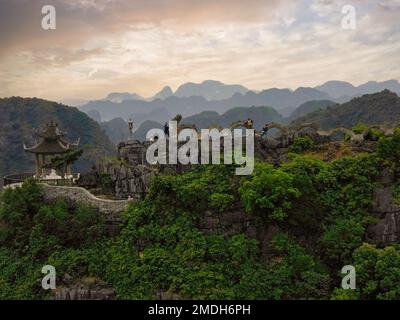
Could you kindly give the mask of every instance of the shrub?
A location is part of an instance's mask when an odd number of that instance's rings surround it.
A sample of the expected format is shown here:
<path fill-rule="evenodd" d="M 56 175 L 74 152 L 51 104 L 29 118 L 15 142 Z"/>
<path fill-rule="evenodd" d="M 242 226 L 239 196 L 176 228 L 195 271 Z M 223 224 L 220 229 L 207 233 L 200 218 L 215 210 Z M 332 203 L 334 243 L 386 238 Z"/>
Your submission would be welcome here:
<path fill-rule="evenodd" d="M 276 169 L 267 164 L 256 164 L 255 170 L 249 179 L 245 180 L 239 189 L 239 191 L 244 206 L 248 212 L 260 213 L 267 218 L 278 221 L 282 221 L 287 215 L 287 211 L 292 208 L 292 203 L 294 199 L 300 197 L 301 193 L 294 185 L 294 176 L 280 169 Z"/>
<path fill-rule="evenodd" d="M 330 264 L 334 268 L 350 263 L 351 255 L 354 250 L 362 244 L 365 229 L 360 222 L 354 219 L 344 218 L 340 218 L 336 220 L 329 226 L 320 238 L 320 244 L 323 256 L 326 262 Z"/>
<path fill-rule="evenodd" d="M 360 134 L 365 132 L 369 127 L 364 123 L 359 122 L 359 123 L 356 124 L 352 129 L 352 131 L 356 134 Z"/>
<path fill-rule="evenodd" d="M 314 142 L 311 138 L 307 137 L 296 137 L 294 140 L 294 141 L 290 148 L 290 151 L 296 153 L 302 153 L 308 151 L 314 146 Z"/>

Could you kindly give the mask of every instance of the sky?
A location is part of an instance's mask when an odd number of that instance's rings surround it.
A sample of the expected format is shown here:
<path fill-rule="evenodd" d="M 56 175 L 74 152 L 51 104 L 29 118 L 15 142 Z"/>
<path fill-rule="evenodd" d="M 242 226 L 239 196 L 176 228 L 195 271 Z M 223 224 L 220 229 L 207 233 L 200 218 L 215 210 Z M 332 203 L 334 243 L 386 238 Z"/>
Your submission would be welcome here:
<path fill-rule="evenodd" d="M 400 78 L 400 0 L 184 0 L 0 0 L 0 97 L 12 96 L 37 97 L 58 101 L 101 99 L 111 92 L 134 92 L 146 97 L 152 96 L 168 84 L 174 89 L 186 82 L 201 82 L 208 79 L 218 80 L 228 84 L 241 84 L 250 89 L 259 90 L 275 87 L 295 89 L 300 86 L 315 86 L 330 80 L 343 80 L 357 85 L 371 80 L 380 81 Z M 43 5 L 53 5 L 56 11 L 56 30 L 42 29 Z M 341 11 L 346 4 L 355 8 L 356 29 L 344 29 L 341 22 L 347 16 Z"/>

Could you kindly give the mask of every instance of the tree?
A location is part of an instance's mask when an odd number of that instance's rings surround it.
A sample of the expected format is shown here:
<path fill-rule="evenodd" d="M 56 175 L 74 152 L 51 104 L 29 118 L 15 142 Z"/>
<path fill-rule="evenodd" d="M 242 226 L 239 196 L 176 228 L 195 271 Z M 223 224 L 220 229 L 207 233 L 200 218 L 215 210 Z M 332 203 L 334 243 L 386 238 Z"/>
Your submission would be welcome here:
<path fill-rule="evenodd" d="M 262 214 L 263 216 L 272 220 L 281 221 L 285 219 L 288 214 L 288 210 L 292 208 L 292 203 L 295 199 L 300 197 L 301 193 L 294 185 L 294 176 L 280 169 L 276 169 L 268 164 L 256 164 L 255 170 L 249 179 L 245 180 L 239 189 L 242 201 L 247 211 Z"/>
<path fill-rule="evenodd" d="M 373 245 L 365 243 L 354 251 L 352 264 L 355 268 L 356 272 L 356 290 L 351 298 L 359 297 L 361 299 L 396 300 L 400 299 L 400 254 L 393 246 L 389 246 L 382 249 L 378 249 Z M 340 293 L 340 290 L 336 289 L 333 296 L 334 298 L 343 297 Z"/>
<path fill-rule="evenodd" d="M 355 219 L 347 218 L 339 218 L 334 221 L 334 223 L 328 226 L 320 239 L 320 247 L 325 261 L 331 266 L 335 268 L 348 264 L 351 260 L 351 255 L 355 249 L 361 245 L 364 237 L 365 229 L 360 222 Z"/>
<path fill-rule="evenodd" d="M 297 137 L 295 138 L 293 143 L 290 148 L 290 151 L 296 153 L 302 153 L 310 150 L 314 145 L 314 141 L 310 138 L 306 136 L 304 137 Z"/>

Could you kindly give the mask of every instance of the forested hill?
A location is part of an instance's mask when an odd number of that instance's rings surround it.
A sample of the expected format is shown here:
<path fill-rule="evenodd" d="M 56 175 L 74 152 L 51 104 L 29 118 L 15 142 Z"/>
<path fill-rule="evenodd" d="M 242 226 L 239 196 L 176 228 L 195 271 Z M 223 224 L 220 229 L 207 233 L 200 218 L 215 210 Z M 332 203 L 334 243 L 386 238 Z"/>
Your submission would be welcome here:
<path fill-rule="evenodd" d="M 294 121 L 295 124 L 307 122 L 318 123 L 322 129 L 328 129 L 338 127 L 345 127 L 350 128 L 360 122 L 371 125 L 378 124 L 386 124 L 395 125 L 400 122 L 400 98 L 397 94 L 388 90 L 384 90 L 378 93 L 364 95 L 361 97 L 355 98 L 346 103 L 329 107 L 323 110 L 320 110 L 299 118 Z"/>
<path fill-rule="evenodd" d="M 289 120 L 294 120 L 296 119 L 307 115 L 318 110 L 324 109 L 330 106 L 336 105 L 335 104 L 335 102 L 328 100 L 312 100 L 300 105 L 300 106 L 295 109 L 291 115 L 290 114 Z"/>
<path fill-rule="evenodd" d="M 70 107 L 54 102 L 36 98 L 9 97 L 0 99 L 0 146 L 0 176 L 14 173 L 32 171 L 34 164 L 34 159 L 33 155 L 26 153 L 23 148 L 23 142 L 30 146 L 36 142 L 35 129 L 41 128 L 51 119 L 55 120 L 58 124 L 61 130 L 67 132 L 67 139 L 73 142 L 80 136 L 80 144 L 84 149 L 84 153 L 80 160 L 76 161 L 76 169 L 81 170 L 87 169 L 96 158 L 102 155 L 110 155 L 115 152 L 115 148 L 113 144 L 110 140 L 104 133 L 98 124 L 84 113 L 73 107 Z"/>

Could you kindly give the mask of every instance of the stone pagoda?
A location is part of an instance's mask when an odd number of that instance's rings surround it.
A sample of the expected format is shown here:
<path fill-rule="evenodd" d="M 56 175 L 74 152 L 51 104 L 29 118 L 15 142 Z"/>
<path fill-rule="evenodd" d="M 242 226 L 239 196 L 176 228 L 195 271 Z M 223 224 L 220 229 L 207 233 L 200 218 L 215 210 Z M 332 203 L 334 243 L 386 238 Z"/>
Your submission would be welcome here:
<path fill-rule="evenodd" d="M 36 155 L 36 167 L 35 178 L 40 179 L 46 179 L 46 177 L 54 177 L 59 179 L 72 177 L 71 170 L 71 162 L 66 162 L 65 169 L 64 167 L 60 176 L 56 176 L 56 168 L 51 168 L 51 162 L 47 162 L 47 160 L 54 156 L 62 156 L 73 150 L 73 147 L 79 145 L 79 140 L 75 143 L 69 143 L 64 140 L 65 133 L 60 131 L 56 122 L 50 121 L 42 132 L 38 133 L 40 139 L 38 143 L 32 147 L 28 147 L 24 144 L 25 151 Z M 51 169 L 50 175 L 46 176 L 45 169 Z"/>

